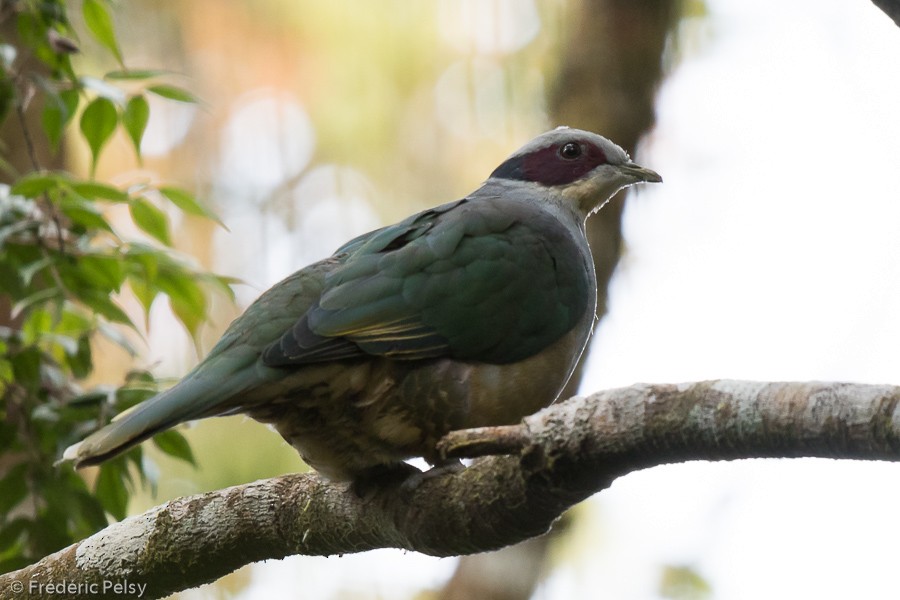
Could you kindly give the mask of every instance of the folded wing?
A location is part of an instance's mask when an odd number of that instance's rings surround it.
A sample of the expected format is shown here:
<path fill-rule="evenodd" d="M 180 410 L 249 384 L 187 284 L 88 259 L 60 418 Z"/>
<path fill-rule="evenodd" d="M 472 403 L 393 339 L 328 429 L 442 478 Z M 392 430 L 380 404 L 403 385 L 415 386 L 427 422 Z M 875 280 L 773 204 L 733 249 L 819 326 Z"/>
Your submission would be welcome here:
<path fill-rule="evenodd" d="M 537 353 L 573 328 L 589 307 L 589 265 L 570 232 L 555 217 L 531 205 L 495 197 L 488 202 L 468 199 L 421 213 L 403 222 L 351 242 L 341 250 L 347 254 L 341 265 L 327 275 L 320 299 L 277 341 L 264 350 L 263 361 L 267 366 L 287 366 L 376 355 L 407 361 L 443 357 L 499 364 L 515 362 Z"/>

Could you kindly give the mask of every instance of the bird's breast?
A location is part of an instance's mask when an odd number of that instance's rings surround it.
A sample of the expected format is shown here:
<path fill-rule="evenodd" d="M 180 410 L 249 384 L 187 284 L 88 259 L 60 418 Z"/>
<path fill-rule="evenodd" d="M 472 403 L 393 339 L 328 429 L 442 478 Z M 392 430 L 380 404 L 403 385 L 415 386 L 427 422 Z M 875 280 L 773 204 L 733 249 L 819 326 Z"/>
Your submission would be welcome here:
<path fill-rule="evenodd" d="M 520 362 L 504 365 L 491 365 L 479 364 L 470 366 L 468 393 L 468 412 L 457 428 L 465 428 L 518 423 L 522 418 L 547 406 L 556 400 L 572 373 L 583 351 L 590 333 L 590 319 L 585 327 L 576 327 L 544 350 Z"/>

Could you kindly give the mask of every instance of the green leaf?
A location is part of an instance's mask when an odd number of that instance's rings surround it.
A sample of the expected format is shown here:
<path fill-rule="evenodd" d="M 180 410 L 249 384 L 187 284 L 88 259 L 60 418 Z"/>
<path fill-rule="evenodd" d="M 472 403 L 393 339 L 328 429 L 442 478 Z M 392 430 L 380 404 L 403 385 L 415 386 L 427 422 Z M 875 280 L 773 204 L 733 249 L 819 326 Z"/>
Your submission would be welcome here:
<path fill-rule="evenodd" d="M 28 488 L 26 479 L 27 463 L 21 463 L 11 469 L 5 477 L 0 480 L 0 489 L 3 489 L 3 494 L 0 494 L 0 515 L 4 516 L 27 496 Z"/>
<path fill-rule="evenodd" d="M 99 212 L 91 210 L 89 206 L 79 207 L 70 205 L 63 209 L 64 214 L 72 220 L 73 224 L 80 225 L 85 231 L 96 230 L 104 230 L 112 233 L 112 228 Z"/>
<path fill-rule="evenodd" d="M 80 93 L 78 89 L 73 88 L 64 90 L 59 93 L 59 96 L 64 105 L 67 110 L 68 116 L 66 121 L 70 120 L 74 115 L 78 106 L 80 98 Z"/>
<path fill-rule="evenodd" d="M 82 256 L 78 264 L 78 270 L 81 277 L 94 288 L 110 293 L 119 292 L 125 277 L 125 272 L 122 257 L 92 254 Z"/>
<path fill-rule="evenodd" d="M 0 390 L 4 389 L 4 387 L 13 382 L 13 367 L 10 361 L 0 357 Z"/>
<path fill-rule="evenodd" d="M 184 461 L 196 466 L 195 459 L 189 444 L 185 437 L 177 431 L 173 430 L 167 430 L 155 436 L 152 440 L 158 448 L 163 452 L 173 457 Z"/>
<path fill-rule="evenodd" d="M 74 337 L 91 336 L 95 329 L 95 321 L 87 315 L 82 308 L 70 302 L 66 302 L 63 307 L 63 310 L 58 314 L 55 329 L 60 333 Z"/>
<path fill-rule="evenodd" d="M 186 328 L 192 337 L 196 339 L 199 328 L 206 316 L 206 297 L 202 290 L 196 282 L 193 274 L 189 272 L 174 272 L 169 271 L 161 273 L 157 286 L 169 296 L 171 307 L 176 316 Z"/>
<path fill-rule="evenodd" d="M 148 284 L 154 283 L 158 274 L 161 259 L 160 257 L 161 251 L 144 244 L 132 243 L 125 254 L 125 259 L 131 279 L 139 279 Z"/>
<path fill-rule="evenodd" d="M 136 329 L 128 315 L 104 293 L 101 291 L 88 288 L 77 288 L 72 291 L 84 305 L 110 321 L 120 323 Z"/>
<path fill-rule="evenodd" d="M 63 298 L 64 291 L 57 287 L 51 287 L 34 293 L 29 296 L 24 298 L 15 304 L 12 308 L 11 313 L 14 318 L 35 306 L 57 300 Z"/>
<path fill-rule="evenodd" d="M 104 79 L 121 80 L 145 80 L 166 75 L 171 73 L 170 71 L 154 69 L 125 69 L 123 70 L 117 70 L 109 72 L 104 75 Z"/>
<path fill-rule="evenodd" d="M 211 211 L 199 203 L 193 195 L 183 189 L 169 186 L 159 187 L 159 192 L 163 195 L 179 208 L 186 213 L 211 219 L 227 230 L 227 228 L 217 216 Z"/>
<path fill-rule="evenodd" d="M 0 560 L 0 573 L 7 573 L 21 569 L 33 563 L 34 559 L 27 558 L 21 555 L 17 555 L 10 559 Z"/>
<path fill-rule="evenodd" d="M 188 103 L 198 103 L 198 99 L 192 93 L 179 87 L 166 84 L 157 84 L 147 88 L 148 91 L 165 98 L 176 101 Z"/>
<path fill-rule="evenodd" d="M 124 379 L 127 386 L 129 386 L 133 389 L 138 389 L 146 391 L 147 395 L 143 399 L 148 398 L 158 392 L 157 388 L 158 382 L 151 372 L 145 369 L 131 369 L 126 374 Z"/>
<path fill-rule="evenodd" d="M 65 122 L 64 119 L 64 114 L 55 103 L 47 102 L 41 116 L 41 120 L 42 126 L 53 150 L 58 151 L 59 147 L 59 143 L 63 135 Z"/>
<path fill-rule="evenodd" d="M 55 262 L 51 255 L 30 262 L 20 264 L 19 271 L 22 281 L 26 285 L 30 285 L 35 275 L 46 267 L 55 263 Z"/>
<path fill-rule="evenodd" d="M 127 506 L 129 494 L 124 479 L 126 472 L 123 466 L 123 462 L 119 459 L 102 465 L 96 482 L 95 493 L 106 511 L 119 520 L 124 519 L 127 513 Z"/>
<path fill-rule="evenodd" d="M 238 278 L 213 274 L 209 274 L 203 278 L 206 281 L 210 282 L 214 288 L 219 289 L 231 302 L 235 302 L 236 298 L 234 288 L 235 285 L 244 284 L 245 282 Z"/>
<path fill-rule="evenodd" d="M 124 324 L 136 329 L 130 318 L 120 307 L 107 297 L 103 296 L 95 296 L 84 302 L 97 311 L 101 315 L 113 322 Z"/>
<path fill-rule="evenodd" d="M 23 343 L 28 344 L 35 344 L 43 337 L 47 335 L 53 324 L 53 316 L 50 311 L 38 308 L 28 312 L 21 326 L 22 338 Z"/>
<path fill-rule="evenodd" d="M 88 407 L 93 408 L 98 407 L 101 403 L 110 401 L 111 391 L 107 388 L 98 388 L 87 392 L 83 393 L 72 398 L 66 403 L 67 407 L 76 408 Z"/>
<path fill-rule="evenodd" d="M 115 399 L 115 406 L 122 409 L 123 411 L 142 402 L 155 395 L 157 390 L 154 386 L 147 383 L 138 382 L 134 383 L 129 383 L 116 391 Z"/>
<path fill-rule="evenodd" d="M 71 189 L 81 196 L 91 200 L 105 200 L 115 202 L 127 202 L 129 198 L 128 194 L 110 185 L 92 181 L 81 181 L 70 184 Z"/>
<path fill-rule="evenodd" d="M 101 149 L 114 133 L 118 123 L 118 114 L 113 102 L 107 98 L 97 97 L 85 108 L 80 121 L 81 131 L 88 143 L 92 154 L 91 175 L 93 178 Z"/>
<path fill-rule="evenodd" d="M 40 352 L 36 347 L 32 346 L 27 349 L 9 357 L 13 371 L 13 377 L 15 382 L 31 390 L 36 390 L 41 383 L 41 371 L 42 357 Z"/>
<path fill-rule="evenodd" d="M 135 297 L 136 297 L 144 311 L 145 324 L 145 328 L 149 329 L 149 325 L 150 311 L 153 303 L 159 292 L 147 282 L 144 278 L 133 276 L 129 278 L 129 285 Z"/>
<path fill-rule="evenodd" d="M 58 173 L 46 172 L 32 172 L 17 181 L 10 190 L 10 194 L 32 198 L 36 197 L 60 186 L 60 181 L 65 179 L 64 175 Z"/>
<path fill-rule="evenodd" d="M 4 525 L 0 532 L 0 548 L 7 549 L 12 547 L 18 540 L 25 531 L 29 521 L 21 516 Z M 0 573 L 5 572 L 0 569 Z"/>
<path fill-rule="evenodd" d="M 47 506 L 38 513 L 38 517 L 33 522 L 29 532 L 29 542 L 36 546 L 35 550 L 41 555 L 69 544 L 71 540 L 67 527 L 68 507 L 64 506 L 68 499 L 68 494 L 58 485 L 52 490 L 45 487 L 40 490 Z M 53 482 L 46 479 L 38 484 L 46 485 Z"/>
<path fill-rule="evenodd" d="M 128 279 L 130 288 L 144 310 L 145 327 L 149 330 L 149 320 L 151 307 L 159 291 L 156 286 L 156 280 L 159 269 L 159 260 L 156 254 L 143 247 L 134 246 L 125 254 L 126 266 L 129 274 Z"/>
<path fill-rule="evenodd" d="M 172 243 L 170 236 L 167 217 L 162 211 L 147 200 L 143 198 L 134 198 L 130 205 L 130 209 L 131 215 L 136 225 L 145 232 L 166 245 L 171 247 Z"/>
<path fill-rule="evenodd" d="M 129 99 L 123 114 L 122 123 L 134 146 L 138 159 L 141 159 L 141 142 L 149 119 L 150 113 L 149 103 L 143 95 L 136 95 Z"/>
<path fill-rule="evenodd" d="M 81 516 L 85 519 L 92 532 L 102 529 L 107 526 L 108 520 L 103 511 L 102 506 L 96 499 L 88 493 L 78 490 L 75 495 L 80 509 Z"/>
<path fill-rule="evenodd" d="M 83 379 L 89 375 L 93 368 L 92 355 L 89 335 L 79 337 L 77 344 L 77 349 L 75 353 L 67 354 L 67 362 L 72 372 L 72 375 L 77 379 Z"/>
<path fill-rule="evenodd" d="M 66 127 L 76 112 L 79 101 L 79 92 L 74 89 L 62 90 L 59 94 L 51 92 L 47 94 L 48 99 L 42 114 L 42 126 L 54 150 L 58 150 L 59 145 Z"/>
<path fill-rule="evenodd" d="M 106 5 L 100 0 L 84 0 L 82 8 L 82 12 L 86 25 L 96 39 L 112 53 L 118 62 L 124 66 L 120 49 L 116 37 L 112 18 Z"/>
<path fill-rule="evenodd" d="M 100 211 L 95 208 L 95 204 L 76 195 L 72 194 L 64 194 L 59 201 L 58 205 L 63 214 L 70 219 L 73 225 L 79 225 L 87 231 L 94 230 L 100 230 L 110 232 L 114 231 L 113 230 Z"/>

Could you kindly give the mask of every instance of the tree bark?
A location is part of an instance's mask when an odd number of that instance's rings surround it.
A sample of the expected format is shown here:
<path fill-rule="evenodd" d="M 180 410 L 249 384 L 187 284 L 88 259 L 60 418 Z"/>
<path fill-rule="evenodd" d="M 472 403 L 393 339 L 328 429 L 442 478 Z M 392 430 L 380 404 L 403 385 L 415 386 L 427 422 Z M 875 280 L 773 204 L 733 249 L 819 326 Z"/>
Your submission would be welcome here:
<path fill-rule="evenodd" d="M 214 580 L 250 562 L 296 554 L 333 555 L 390 547 L 412 550 L 440 557 L 488 551 L 541 535 L 567 508 L 609 486 L 615 478 L 631 471 L 678 461 L 800 456 L 886 460 L 900 460 L 900 387 L 835 383 L 771 383 L 723 380 L 679 385 L 637 385 L 567 400 L 525 419 L 521 425 L 454 432 L 441 441 L 447 456 L 479 456 L 499 452 L 509 455 L 483 457 L 461 472 L 423 480 L 419 485 L 381 488 L 362 500 L 344 485 L 330 483 L 313 474 L 289 475 L 175 500 L 113 525 L 22 570 L 0 576 L 0 598 L 13 598 L 26 591 L 30 600 L 61 598 L 60 585 L 69 599 L 92 598 L 118 584 L 146 598 L 158 598 Z"/>

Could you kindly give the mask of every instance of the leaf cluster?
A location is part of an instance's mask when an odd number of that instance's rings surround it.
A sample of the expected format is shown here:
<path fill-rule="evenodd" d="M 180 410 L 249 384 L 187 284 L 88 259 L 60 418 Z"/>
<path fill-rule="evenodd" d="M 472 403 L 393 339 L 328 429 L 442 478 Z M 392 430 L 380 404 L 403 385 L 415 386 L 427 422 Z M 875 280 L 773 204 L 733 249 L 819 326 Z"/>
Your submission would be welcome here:
<path fill-rule="evenodd" d="M 15 569 L 105 527 L 110 517 L 121 519 L 137 482 L 153 484 L 154 471 L 139 447 L 101 466 L 90 482 L 66 465 L 54 465 L 64 448 L 107 422 L 112 416 L 155 394 L 157 383 L 147 371 L 133 371 L 119 384 L 82 391 L 81 383 L 95 370 L 97 338 L 104 338 L 135 356 L 131 341 L 139 330 L 121 300 L 133 296 L 145 322 L 156 299 L 166 297 L 175 315 L 194 337 L 207 316 L 209 292 L 217 289 L 231 297 L 232 280 L 197 269 L 173 252 L 168 212 L 175 211 L 216 219 L 191 193 L 178 187 L 145 183 L 118 186 L 93 179 L 97 162 L 109 139 L 120 129 L 128 136 L 140 161 L 141 141 L 151 114 L 148 93 L 181 102 L 195 102 L 192 94 L 159 80 L 168 74 L 158 70 L 128 70 L 124 64 L 107 1 L 85 0 L 79 5 L 86 29 L 121 67 L 98 78 L 76 72 L 69 58 L 80 49 L 65 1 L 56 1 L 0 3 L 0 19 L 15 21 L 15 35 L 0 41 L 0 123 L 13 120 L 29 145 L 43 144 L 57 150 L 64 141 L 80 134 L 91 152 L 90 179 L 72 172 L 43 169 L 31 148 L 32 170 L 16 173 L 0 148 L 0 166 L 11 178 L 11 185 L 0 184 L 0 518 L 0 573 Z M 178 432 L 168 432 L 154 439 L 163 452 L 193 462 L 190 446 Z M 128 219 L 147 237 L 129 241 L 119 233 L 121 219 Z M 28 110 L 42 104 L 39 126 L 30 124 Z"/>

